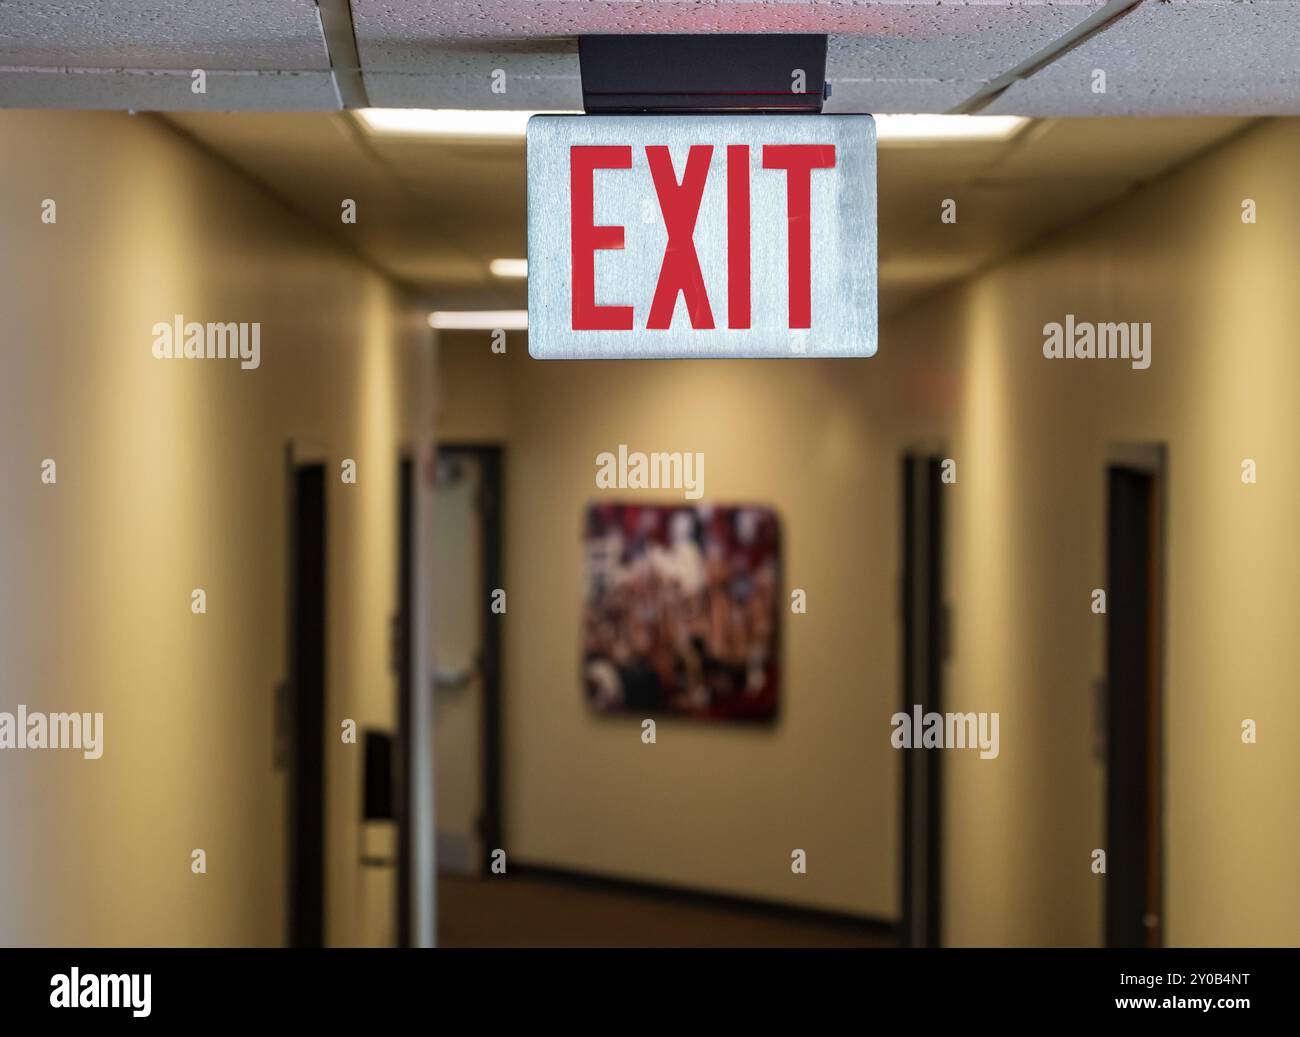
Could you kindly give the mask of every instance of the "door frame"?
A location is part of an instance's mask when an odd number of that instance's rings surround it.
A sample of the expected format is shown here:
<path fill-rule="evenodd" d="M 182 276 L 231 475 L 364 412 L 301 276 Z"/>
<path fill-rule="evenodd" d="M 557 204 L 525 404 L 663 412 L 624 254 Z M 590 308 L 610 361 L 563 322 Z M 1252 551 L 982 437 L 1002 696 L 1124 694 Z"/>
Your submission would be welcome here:
<path fill-rule="evenodd" d="M 1113 858 L 1110 825 L 1112 768 L 1111 755 L 1114 683 L 1110 671 L 1111 582 L 1110 497 L 1112 469 L 1127 469 L 1151 478 L 1151 503 L 1150 590 L 1148 598 L 1148 643 L 1146 773 L 1149 784 L 1145 838 L 1147 843 L 1146 900 L 1148 911 L 1156 916 L 1155 926 L 1147 926 L 1144 947 L 1162 947 L 1166 931 L 1167 841 L 1165 806 L 1165 782 L 1166 741 L 1165 704 L 1168 522 L 1169 478 L 1168 447 L 1162 443 L 1111 444 L 1106 451 L 1103 470 L 1104 530 L 1103 563 L 1106 568 L 1107 614 L 1104 690 L 1100 722 L 1105 750 L 1103 758 L 1103 821 L 1108 870 Z M 1108 877 L 1102 908 L 1102 944 L 1111 946 L 1110 881 Z"/>
<path fill-rule="evenodd" d="M 398 454 L 396 469 L 397 538 L 395 587 L 397 599 L 391 634 L 392 659 L 395 671 L 397 704 L 396 710 L 397 724 L 395 775 L 397 830 L 396 905 L 396 946 L 406 948 L 413 946 L 414 861 L 412 856 L 415 794 L 413 760 L 418 749 L 413 722 L 416 654 L 414 647 L 417 602 L 415 594 L 418 472 L 415 458 L 409 447 L 403 447 Z"/>
<path fill-rule="evenodd" d="M 947 455 L 940 444 L 926 443 L 904 449 L 900 463 L 901 530 L 900 545 L 900 680 L 901 709 L 909 714 L 917 703 L 927 712 L 944 710 L 944 669 L 948 655 L 949 621 L 945 575 L 945 516 L 940 466 Z M 901 750 L 900 817 L 901 877 L 899 939 L 903 946 L 942 946 L 943 929 L 943 772 L 941 752 L 914 748 Z M 917 674 L 912 647 L 918 636 L 924 636 L 925 676 Z M 924 502 L 925 515 L 916 514 L 922 500 L 913 492 L 916 473 L 928 476 Z M 916 574 L 914 562 L 918 548 L 926 551 L 928 572 Z M 916 593 L 924 579 L 924 616 L 918 616 Z M 924 778 L 924 797 L 918 800 L 920 779 Z M 916 542 L 917 536 L 925 537 L 923 545 Z"/>
<path fill-rule="evenodd" d="M 285 741 L 287 781 L 286 798 L 286 945 L 292 947 L 320 947 L 326 943 L 328 815 L 326 800 L 328 769 L 325 741 L 325 720 L 328 710 L 328 467 L 321 453 L 290 442 L 285 451 L 286 529 L 286 681 L 280 733 Z M 303 776 L 302 660 L 298 652 L 303 620 L 298 604 L 303 596 L 312 596 L 312 587 L 304 589 L 299 518 L 301 499 L 300 479 L 308 472 L 320 473 L 319 583 L 314 595 L 319 601 L 319 727 L 316 750 L 319 773 L 316 779 L 319 817 L 311 848 L 303 845 L 304 826 L 311 828 L 311 818 L 303 819 L 302 807 L 304 793 L 311 794 L 312 778 Z M 305 865 L 311 860 L 312 876 L 306 878 Z"/>

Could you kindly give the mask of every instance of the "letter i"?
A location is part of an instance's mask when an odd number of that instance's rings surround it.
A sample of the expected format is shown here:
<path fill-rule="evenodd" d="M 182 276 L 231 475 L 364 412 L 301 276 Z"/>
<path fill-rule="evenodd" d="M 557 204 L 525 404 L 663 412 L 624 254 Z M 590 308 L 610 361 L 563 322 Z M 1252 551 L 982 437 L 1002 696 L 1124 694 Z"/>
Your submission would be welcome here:
<path fill-rule="evenodd" d="M 751 325 L 751 263 L 750 164 L 749 145 L 728 145 L 727 155 L 728 301 L 728 327 L 734 329 L 748 329 Z"/>

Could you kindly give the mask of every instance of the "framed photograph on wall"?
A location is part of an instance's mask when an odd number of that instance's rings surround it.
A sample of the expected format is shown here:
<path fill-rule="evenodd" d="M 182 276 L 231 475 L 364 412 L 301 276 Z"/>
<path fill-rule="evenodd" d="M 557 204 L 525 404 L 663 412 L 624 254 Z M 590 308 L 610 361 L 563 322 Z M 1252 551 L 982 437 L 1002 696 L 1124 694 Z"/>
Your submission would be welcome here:
<path fill-rule="evenodd" d="M 599 712 L 682 715 L 715 720 L 772 720 L 779 700 L 779 523 L 771 508 L 752 506 L 591 504 L 586 513 L 584 537 L 585 579 L 582 625 L 584 690 L 591 707 Z"/>

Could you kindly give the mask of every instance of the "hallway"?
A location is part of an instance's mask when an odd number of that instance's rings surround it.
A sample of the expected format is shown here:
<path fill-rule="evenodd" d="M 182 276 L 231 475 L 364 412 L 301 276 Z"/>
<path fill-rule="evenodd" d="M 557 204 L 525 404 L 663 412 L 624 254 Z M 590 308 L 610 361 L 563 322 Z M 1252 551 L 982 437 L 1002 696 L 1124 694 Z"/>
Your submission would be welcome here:
<path fill-rule="evenodd" d="M 1300 946 L 1299 724 L 1300 294 L 1294 288 L 1300 221 L 1300 5 L 1145 0 L 570 3 L 302 0 L 217 5 L 149 0 L 52 8 L 26 0 L 0 6 L 0 833 L 0 945 L 13 948 L 318 947 L 1282 948 Z M 619 47 L 711 60 L 599 64 Z"/>

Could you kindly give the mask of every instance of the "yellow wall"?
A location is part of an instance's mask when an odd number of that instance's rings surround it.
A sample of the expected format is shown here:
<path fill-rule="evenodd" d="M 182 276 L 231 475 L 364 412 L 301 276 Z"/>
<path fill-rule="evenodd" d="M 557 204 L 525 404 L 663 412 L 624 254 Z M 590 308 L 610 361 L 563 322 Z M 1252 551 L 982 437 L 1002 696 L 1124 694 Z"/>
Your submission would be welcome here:
<path fill-rule="evenodd" d="M 410 439 L 428 356 L 427 335 L 385 281 L 342 253 L 265 194 L 152 118 L 104 114 L 0 111 L 0 316 L 5 371 L 0 379 L 0 522 L 0 708 L 103 711 L 106 752 L 94 763 L 71 752 L 0 752 L 0 942 L 8 944 L 275 944 L 284 934 L 284 775 L 272 770 L 273 688 L 285 678 L 284 446 L 291 437 L 320 452 L 329 464 L 328 732 L 348 716 L 365 725 L 392 726 L 394 691 L 388 665 L 387 620 L 394 604 L 395 467 L 398 443 Z M 364 942 L 391 928 L 391 882 L 375 884 L 358 866 L 360 746 L 343 746 L 336 735 L 328 742 L 328 932 L 331 943 Z M 262 322 L 262 367 L 249 372 L 226 360 L 154 360 L 151 327 L 177 313 L 194 320 Z M 343 486 L 336 473 L 344 456 L 359 462 L 359 485 Z M 46 456 L 57 460 L 58 484 L 41 485 L 40 464 Z M 207 875 L 190 873 L 193 848 L 207 850 Z M 208 614 L 192 615 L 189 594 L 206 589 Z M 41 224 L 44 198 L 57 201 L 57 225 Z"/>
<path fill-rule="evenodd" d="M 1300 294 L 1292 286 L 1300 225 L 1300 124 L 1270 122 L 1022 255 L 883 324 L 880 354 L 869 362 L 534 363 L 519 336 L 507 357 L 491 356 L 486 335 L 450 337 L 442 346 L 444 439 L 506 441 L 506 848 L 523 860 L 889 917 L 898 915 L 898 758 L 887 742 L 897 696 L 898 457 L 907 444 L 940 442 L 958 464 L 958 484 L 948 489 L 949 595 L 955 610 L 955 652 L 948 669 L 951 709 L 1001 712 L 1001 756 L 946 756 L 946 940 L 952 944 L 1096 944 L 1102 937 L 1103 880 L 1090 872 L 1092 849 L 1104 846 L 1103 770 L 1093 757 L 1092 681 L 1104 670 L 1104 619 L 1090 614 L 1090 589 L 1104 584 L 1104 469 L 1111 445 L 1159 440 L 1170 448 L 1165 712 L 1166 940 L 1172 944 L 1300 943 L 1300 832 L 1295 824 L 1300 767 L 1287 739 L 1300 720 L 1300 646 L 1291 629 L 1300 613 L 1300 468 L 1291 462 L 1300 436 Z M 641 746 L 636 721 L 594 717 L 584 708 L 578 669 L 579 541 L 582 506 L 594 497 L 595 454 L 626 442 L 634 449 L 705 451 L 707 500 L 771 502 L 783 518 L 785 585 L 809 591 L 809 615 L 786 617 L 784 715 L 770 731 L 661 722 L 657 746 Z M 1153 322 L 1153 364 L 1143 372 L 1118 361 L 1045 360 L 1042 326 L 1069 313 L 1083 320 Z M 1259 744 L 1242 746 L 1239 727 L 1247 716 L 1260 722 Z M 809 850 L 808 876 L 790 875 L 789 850 Z M 1259 485 L 1241 485 L 1242 457 L 1260 462 Z M 1240 223 L 1242 198 L 1258 201 L 1258 225 Z"/>
<path fill-rule="evenodd" d="M 1089 612 L 1089 588 L 1104 585 L 1104 465 L 1112 443 L 1158 441 L 1169 445 L 1165 709 L 1166 941 L 1172 944 L 1294 944 L 1300 940 L 1300 835 L 1295 824 L 1300 763 L 1287 743 L 1300 718 L 1295 682 L 1300 653 L 1293 629 L 1300 614 L 1300 470 L 1293 461 L 1300 434 L 1299 294 L 1293 286 L 1300 210 L 1293 179 L 1300 160 L 1300 124 L 1268 123 L 1102 213 L 887 327 L 881 351 L 910 349 L 919 342 L 946 352 L 958 373 L 962 400 L 953 448 L 961 473 L 951 498 L 952 592 L 957 605 L 956 654 L 949 674 L 955 707 L 1002 711 L 1002 756 L 995 764 L 957 756 L 948 780 L 947 936 L 952 943 L 1092 943 L 1101 933 L 1102 880 L 1089 873 L 1089 853 L 1104 844 L 1103 771 L 1090 757 L 1090 681 L 1104 669 L 1104 622 Z M 1046 360 L 1042 327 L 1070 312 L 1082 320 L 1151 321 L 1154 349 L 1150 370 L 1135 371 L 1122 361 Z M 1259 462 L 1259 485 L 1242 485 L 1240 464 L 1248 456 Z M 1240 738 L 1243 718 L 1258 720 L 1259 744 L 1245 747 Z M 1258 203 L 1259 223 L 1241 223 L 1241 201 Z"/>

